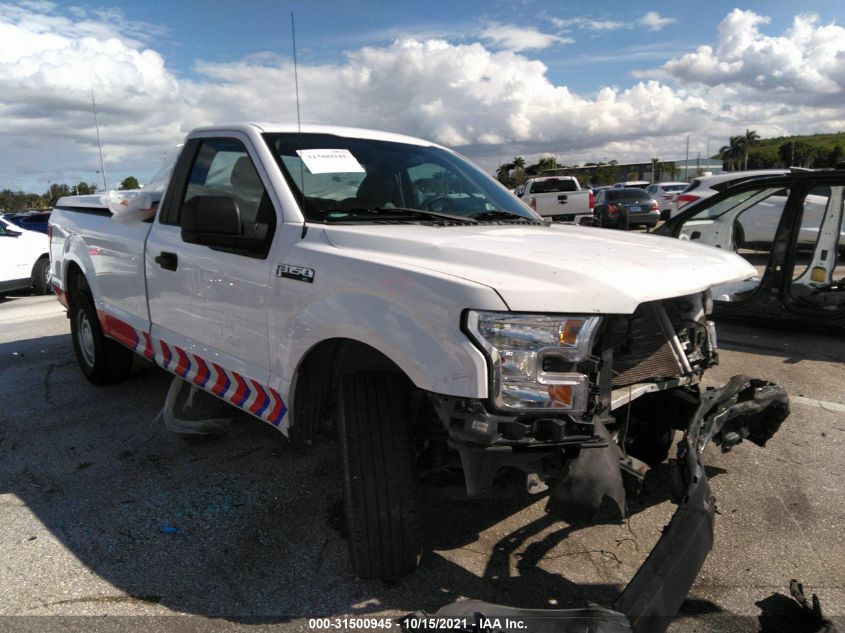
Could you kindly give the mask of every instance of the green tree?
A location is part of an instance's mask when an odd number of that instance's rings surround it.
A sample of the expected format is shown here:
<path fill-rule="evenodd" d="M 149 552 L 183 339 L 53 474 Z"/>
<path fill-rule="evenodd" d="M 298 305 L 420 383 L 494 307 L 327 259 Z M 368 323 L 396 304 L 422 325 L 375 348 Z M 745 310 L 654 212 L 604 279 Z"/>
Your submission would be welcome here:
<path fill-rule="evenodd" d="M 812 167 L 820 155 L 819 149 L 810 144 L 803 141 L 792 141 L 781 145 L 778 150 L 779 155 L 785 166 Z"/>
<path fill-rule="evenodd" d="M 740 143 L 744 156 L 744 169 L 748 170 L 748 157 L 750 148 L 759 144 L 760 140 L 759 134 L 754 130 L 746 129 L 744 136 L 740 137 Z"/>
<path fill-rule="evenodd" d="M 49 190 L 42 195 L 48 206 L 54 206 L 59 198 L 72 195 L 74 194 L 70 186 L 66 184 L 51 184 Z"/>
<path fill-rule="evenodd" d="M 734 171 L 741 164 L 741 160 L 744 152 L 743 145 L 743 136 L 731 136 L 728 145 L 722 147 L 719 151 L 719 156 L 724 162 L 726 167 L 726 171 Z"/>
<path fill-rule="evenodd" d="M 140 189 L 140 185 L 137 179 L 133 176 L 130 176 L 123 179 L 120 185 L 120 190 Z"/>
<path fill-rule="evenodd" d="M 557 166 L 556 160 L 554 156 L 547 156 L 542 158 L 533 166 L 535 169 L 534 173 L 538 174 L 545 170 L 554 170 Z M 526 171 L 530 172 L 531 166 Z"/>
<path fill-rule="evenodd" d="M 832 168 L 834 167 L 845 158 L 845 153 L 841 145 L 837 144 L 828 154 L 826 158 L 827 166 Z"/>
<path fill-rule="evenodd" d="M 525 169 L 526 163 L 524 157 L 518 156 L 513 159 L 512 165 L 516 172 L 514 177 L 517 184 L 521 184 L 525 179 Z"/>
<path fill-rule="evenodd" d="M 511 163 L 504 163 L 499 166 L 497 170 L 497 179 L 505 186 L 509 188 L 514 188 L 516 185 L 515 179 L 512 177 L 511 172 L 515 166 Z"/>
<path fill-rule="evenodd" d="M 76 195 L 88 195 L 96 193 L 96 186 L 80 181 L 76 186 Z"/>

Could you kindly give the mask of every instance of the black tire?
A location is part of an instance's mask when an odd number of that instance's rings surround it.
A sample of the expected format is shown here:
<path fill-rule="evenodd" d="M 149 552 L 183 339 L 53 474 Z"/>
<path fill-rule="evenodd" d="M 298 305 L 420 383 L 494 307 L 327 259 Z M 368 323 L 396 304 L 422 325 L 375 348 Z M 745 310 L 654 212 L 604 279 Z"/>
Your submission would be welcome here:
<path fill-rule="evenodd" d="M 131 371 L 134 354 L 132 351 L 104 335 L 90 294 L 84 290 L 78 290 L 72 297 L 70 308 L 71 334 L 75 354 L 80 368 L 87 379 L 95 385 L 113 384 L 126 378 Z"/>
<path fill-rule="evenodd" d="M 41 257 L 34 265 L 32 273 L 32 287 L 35 293 L 39 295 L 46 295 L 51 293 L 51 286 L 49 282 L 49 274 L 50 276 L 49 266 L 50 262 L 48 257 Z"/>
<path fill-rule="evenodd" d="M 415 459 L 408 421 L 409 383 L 402 375 L 394 372 L 362 372 L 343 376 L 340 380 L 337 416 L 350 555 L 353 569 L 362 578 L 391 579 L 415 571 L 422 550 L 416 494 L 416 476 Z"/>

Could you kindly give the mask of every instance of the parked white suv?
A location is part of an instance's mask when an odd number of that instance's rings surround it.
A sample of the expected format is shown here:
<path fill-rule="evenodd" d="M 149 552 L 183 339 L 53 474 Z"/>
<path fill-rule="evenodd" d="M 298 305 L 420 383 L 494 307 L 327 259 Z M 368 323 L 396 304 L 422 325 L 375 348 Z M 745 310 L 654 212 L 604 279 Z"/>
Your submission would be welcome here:
<path fill-rule="evenodd" d="M 648 186 L 645 190 L 649 194 L 658 202 L 661 214 L 661 220 L 669 219 L 674 208 L 674 204 L 676 196 L 688 187 L 690 183 L 684 182 L 659 182 Z"/>
<path fill-rule="evenodd" d="M 728 172 L 713 176 L 695 177 L 685 189 L 676 195 L 671 215 L 672 218 L 686 205 L 711 196 L 731 186 L 752 178 L 763 176 L 779 175 L 789 173 L 789 169 L 771 169 L 767 170 L 754 170 L 735 172 Z"/>
<path fill-rule="evenodd" d="M 39 294 L 47 294 L 50 288 L 49 281 L 49 250 L 48 237 L 44 234 L 19 227 L 0 217 L 0 266 L 0 295 L 14 291 L 26 290 L 32 288 Z"/>

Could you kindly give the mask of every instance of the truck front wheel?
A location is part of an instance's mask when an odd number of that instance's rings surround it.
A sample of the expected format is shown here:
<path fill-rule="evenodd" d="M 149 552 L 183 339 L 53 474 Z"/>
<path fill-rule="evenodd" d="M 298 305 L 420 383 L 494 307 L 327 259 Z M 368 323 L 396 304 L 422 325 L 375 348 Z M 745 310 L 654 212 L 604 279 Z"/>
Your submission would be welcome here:
<path fill-rule="evenodd" d="M 413 571 L 418 564 L 421 548 L 421 537 L 416 496 L 416 467 L 409 420 L 410 385 L 405 377 L 395 372 L 375 371 L 350 374 L 341 378 L 338 406 L 338 427 L 350 553 L 353 570 L 361 577 L 391 579 Z"/>
<path fill-rule="evenodd" d="M 128 376 L 131 370 L 134 353 L 104 335 L 91 297 L 86 290 L 78 290 L 73 296 L 70 308 L 71 334 L 75 354 L 79 365 L 86 378 L 95 385 L 103 385 L 118 382 Z"/>

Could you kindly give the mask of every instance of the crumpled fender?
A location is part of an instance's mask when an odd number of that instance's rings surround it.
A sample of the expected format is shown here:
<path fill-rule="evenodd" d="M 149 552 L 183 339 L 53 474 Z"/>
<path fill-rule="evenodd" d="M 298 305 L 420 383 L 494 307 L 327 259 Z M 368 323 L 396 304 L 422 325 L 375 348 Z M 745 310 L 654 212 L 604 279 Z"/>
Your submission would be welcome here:
<path fill-rule="evenodd" d="M 405 631 L 459 630 L 476 632 L 515 630 L 510 624 L 517 620 L 524 624 L 518 630 L 531 633 L 570 633 L 589 631 L 596 633 L 663 633 L 685 599 L 712 546 L 714 535 L 715 505 L 702 461 L 703 450 L 711 439 L 726 452 L 746 438 L 762 447 L 775 434 L 789 413 L 789 399 L 783 388 L 767 381 L 735 375 L 724 387 L 704 391 L 700 396 L 700 404 L 690 419 L 677 450 L 677 459 L 684 478 L 685 491 L 676 511 L 654 548 L 610 609 L 600 607 L 560 610 L 521 609 L 475 601 L 458 602 L 442 607 L 428 623 L 420 619 L 424 614 L 412 614 L 400 620 Z M 467 625 L 462 628 L 439 628 L 426 626 L 450 619 L 461 619 Z M 502 628 L 488 626 L 498 618 Z M 829 627 L 820 631 L 833 632 Z M 421 621 L 423 626 L 413 626 Z"/>

